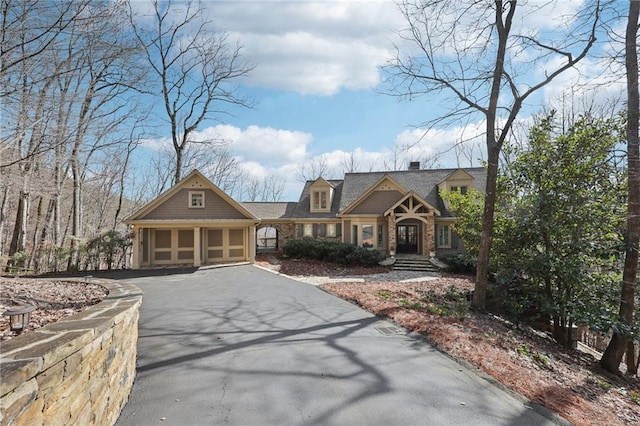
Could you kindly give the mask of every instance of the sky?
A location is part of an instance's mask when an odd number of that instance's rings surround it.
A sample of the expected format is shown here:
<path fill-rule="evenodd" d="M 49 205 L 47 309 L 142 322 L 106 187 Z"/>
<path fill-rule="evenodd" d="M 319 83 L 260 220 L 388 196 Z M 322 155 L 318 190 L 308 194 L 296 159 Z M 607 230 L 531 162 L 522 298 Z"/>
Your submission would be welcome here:
<path fill-rule="evenodd" d="M 406 168 L 409 161 L 429 161 L 432 167 L 480 166 L 485 157 L 482 138 L 483 121 L 455 122 L 426 130 L 423 124 L 446 113 L 451 100 L 437 94 L 406 100 L 385 94 L 389 89 L 383 67 L 394 55 L 396 46 L 408 50 L 400 36 L 407 25 L 393 0 L 333 0 L 313 1 L 251 0 L 217 1 L 210 0 L 203 3 L 217 31 L 227 31 L 230 40 L 241 43 L 243 58 L 255 65 L 254 71 L 239 81 L 238 91 L 252 98 L 255 105 L 249 109 L 232 109 L 228 115 L 212 117 L 200 126 L 198 133 L 202 138 L 212 136 L 225 140 L 230 151 L 250 176 L 260 179 L 275 175 L 287 180 L 282 201 L 297 201 L 303 183 L 300 177 L 301 167 L 323 158 L 331 168 L 326 178 L 340 177 L 343 163 L 351 157 L 362 171 Z M 606 80 L 605 65 L 593 58 L 587 58 L 579 67 L 558 78 L 527 103 L 520 118 L 524 122 L 567 93 L 579 97 L 616 97 L 624 90 L 623 81 L 612 84 Z M 555 17 L 568 16 L 583 4 L 582 0 L 561 1 L 550 9 L 522 18 L 519 25 L 525 28 L 545 28 Z M 533 80 L 543 69 L 526 70 Z M 455 147 L 465 140 L 464 156 Z M 578 80 L 595 84 L 591 86 L 576 86 Z M 149 5 L 141 0 L 135 3 L 142 10 Z M 156 139 L 166 143 L 169 133 Z M 598 48 L 604 50 L 614 48 L 603 44 Z M 412 146 L 406 152 L 400 148 Z"/>

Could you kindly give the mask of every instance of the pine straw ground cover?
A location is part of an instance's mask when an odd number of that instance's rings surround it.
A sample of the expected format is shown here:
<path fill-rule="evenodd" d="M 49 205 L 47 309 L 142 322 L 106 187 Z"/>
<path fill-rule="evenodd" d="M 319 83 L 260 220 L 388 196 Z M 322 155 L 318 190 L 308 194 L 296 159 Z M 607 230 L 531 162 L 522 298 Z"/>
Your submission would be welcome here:
<path fill-rule="evenodd" d="M 519 329 L 498 317 L 465 311 L 460 296 L 464 290 L 473 288 L 473 282 L 469 277 L 450 275 L 433 281 L 402 283 L 395 282 L 329 283 L 322 285 L 323 289 L 344 299 L 354 302 L 372 313 L 386 317 L 406 328 L 422 334 L 437 347 L 454 358 L 468 362 L 519 394 L 550 409 L 576 425 L 613 425 L 640 424 L 640 381 L 635 377 L 618 377 L 608 374 L 597 366 L 597 360 L 592 356 L 579 351 L 568 351 L 561 348 L 545 335 L 529 329 Z M 337 270 L 339 276 L 366 274 L 366 268 L 349 268 L 310 262 L 271 258 L 262 258 L 262 264 L 293 276 L 321 275 L 336 278 L 331 272 Z"/>

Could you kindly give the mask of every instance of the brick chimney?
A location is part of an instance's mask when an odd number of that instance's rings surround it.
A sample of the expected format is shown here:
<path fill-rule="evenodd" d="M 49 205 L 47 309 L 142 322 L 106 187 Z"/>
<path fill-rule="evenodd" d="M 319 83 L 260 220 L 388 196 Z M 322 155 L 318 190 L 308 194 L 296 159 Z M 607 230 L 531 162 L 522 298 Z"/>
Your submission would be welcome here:
<path fill-rule="evenodd" d="M 412 161 L 409 163 L 409 167 L 408 170 L 420 170 L 420 162 L 418 161 Z"/>

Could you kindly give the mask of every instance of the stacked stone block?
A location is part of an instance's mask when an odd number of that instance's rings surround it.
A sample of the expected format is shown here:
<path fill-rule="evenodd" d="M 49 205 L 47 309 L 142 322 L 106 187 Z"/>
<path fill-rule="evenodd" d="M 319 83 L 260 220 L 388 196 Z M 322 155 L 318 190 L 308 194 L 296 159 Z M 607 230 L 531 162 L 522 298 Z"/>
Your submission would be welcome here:
<path fill-rule="evenodd" d="M 0 425 L 51 425 L 55 424 L 114 425 L 129 396 L 135 375 L 135 370 L 138 321 L 142 294 L 136 286 L 111 282 L 99 282 L 109 290 L 109 295 L 100 303 L 82 312 L 24 335 L 2 343 L 0 359 Z"/>

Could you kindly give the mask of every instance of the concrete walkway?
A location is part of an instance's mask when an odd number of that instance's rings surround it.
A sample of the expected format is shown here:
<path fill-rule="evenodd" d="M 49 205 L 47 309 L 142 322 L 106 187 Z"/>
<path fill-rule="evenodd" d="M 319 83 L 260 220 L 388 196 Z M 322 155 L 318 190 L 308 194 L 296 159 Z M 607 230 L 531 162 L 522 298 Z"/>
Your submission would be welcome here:
<path fill-rule="evenodd" d="M 118 421 L 117 425 L 294 425 L 298 424 L 341 425 L 535 425 L 552 424 L 549 418 L 440 353 L 422 339 L 410 336 L 395 326 L 319 289 L 252 266 L 238 266 L 227 268 L 171 272 L 167 275 L 129 279 L 144 291 L 139 330 L 138 372 L 130 400 Z"/>

